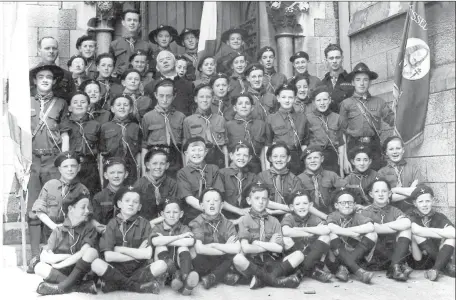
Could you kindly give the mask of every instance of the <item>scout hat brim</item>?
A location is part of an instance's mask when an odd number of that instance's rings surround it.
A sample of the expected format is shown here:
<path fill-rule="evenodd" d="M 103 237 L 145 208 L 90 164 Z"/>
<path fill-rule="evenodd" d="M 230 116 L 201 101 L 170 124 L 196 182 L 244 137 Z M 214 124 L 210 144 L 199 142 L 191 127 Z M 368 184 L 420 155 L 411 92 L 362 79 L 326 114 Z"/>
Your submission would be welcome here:
<path fill-rule="evenodd" d="M 188 31 L 185 31 L 185 28 L 176 38 L 175 40 L 176 44 L 182 47 L 186 47 L 185 46 L 183 42 L 184 41 L 184 37 L 186 34 L 190 34 L 190 33 L 194 35 L 197 39 L 199 39 L 200 31 L 199 29 L 188 29 Z"/>
<path fill-rule="evenodd" d="M 370 69 L 363 63 L 359 63 L 354 67 L 352 72 L 347 75 L 346 79 L 350 81 L 352 81 L 356 74 L 358 74 L 363 73 L 368 75 L 370 79 L 370 80 L 374 80 L 378 78 L 378 74 L 376 72 L 370 71 Z"/>
<path fill-rule="evenodd" d="M 247 31 L 243 30 L 245 29 L 237 28 L 232 28 L 222 33 L 221 38 L 221 42 L 225 42 L 229 40 L 230 35 L 233 33 L 237 33 L 241 34 L 242 37 L 244 41 L 246 40 L 247 36 Z"/>
<path fill-rule="evenodd" d="M 51 71 L 54 77 L 54 80 L 56 80 L 56 83 L 60 81 L 63 77 L 64 76 L 64 72 L 63 69 L 56 65 L 41 65 L 34 68 L 29 71 L 29 78 L 34 79 L 35 79 L 36 76 L 40 71 L 47 70 Z"/>
<path fill-rule="evenodd" d="M 148 36 L 149 37 L 149 41 L 154 44 L 158 44 L 155 40 L 156 35 L 161 31 L 163 30 L 168 31 L 171 37 L 171 39 L 170 43 L 171 43 L 177 39 L 175 38 L 179 35 L 178 34 L 177 30 L 173 27 L 168 25 L 163 25 L 165 26 L 161 26 L 151 31 Z"/>

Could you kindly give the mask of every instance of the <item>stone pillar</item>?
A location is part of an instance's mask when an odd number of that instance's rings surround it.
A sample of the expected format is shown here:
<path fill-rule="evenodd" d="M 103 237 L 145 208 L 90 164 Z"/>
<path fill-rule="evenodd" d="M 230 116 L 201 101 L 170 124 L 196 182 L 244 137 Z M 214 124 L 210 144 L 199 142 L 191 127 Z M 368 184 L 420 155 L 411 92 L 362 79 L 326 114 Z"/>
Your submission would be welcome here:
<path fill-rule="evenodd" d="M 92 3 L 96 5 L 97 10 L 96 17 L 89 20 L 88 24 L 88 32 L 94 34 L 97 41 L 97 55 L 102 53 L 109 52 L 110 44 L 112 40 L 112 35 L 114 32 L 114 28 L 116 17 L 121 11 L 122 9 L 123 2 L 104 1 L 104 2 L 87 1 L 86 3 Z"/>
<path fill-rule="evenodd" d="M 293 55 L 294 49 L 294 43 L 295 29 L 297 22 L 296 14 L 303 9 L 304 2 L 296 2 L 284 1 L 280 2 L 277 1 L 273 2 L 269 2 L 267 9 L 268 16 L 276 32 L 275 36 L 277 44 L 277 57 L 278 71 L 290 78 L 293 74 L 293 69 L 291 64 L 289 61 L 289 57 Z"/>

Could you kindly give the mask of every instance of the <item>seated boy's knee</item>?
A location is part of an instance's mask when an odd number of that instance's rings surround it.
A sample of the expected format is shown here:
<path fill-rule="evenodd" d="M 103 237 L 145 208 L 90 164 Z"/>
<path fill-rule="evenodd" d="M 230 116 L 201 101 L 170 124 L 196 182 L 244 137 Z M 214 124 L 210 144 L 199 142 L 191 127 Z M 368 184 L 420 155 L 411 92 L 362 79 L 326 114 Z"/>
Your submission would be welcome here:
<path fill-rule="evenodd" d="M 185 246 L 181 246 L 180 248 L 179 246 L 177 250 L 178 254 L 179 254 L 186 251 L 189 251 L 189 248 Z"/>
<path fill-rule="evenodd" d="M 35 275 L 36 274 L 40 276 L 43 276 L 46 272 L 52 268 L 52 266 L 46 263 L 42 262 L 38 262 L 34 268 Z"/>
<path fill-rule="evenodd" d="M 295 244 L 292 238 L 290 237 L 283 237 L 283 243 L 285 247 L 285 250 L 287 250 L 291 249 L 294 245 Z"/>
<path fill-rule="evenodd" d="M 414 235 L 412 235 L 412 240 L 414 240 L 417 244 L 421 244 L 422 242 L 426 241 L 426 238 L 420 236 Z"/>
<path fill-rule="evenodd" d="M 339 238 L 337 237 L 339 236 L 333 233 L 331 233 L 329 234 L 330 240 L 333 240 Z"/>
<path fill-rule="evenodd" d="M 407 229 L 407 230 L 400 231 L 398 235 L 397 234 L 398 239 L 400 237 L 404 237 L 410 239 L 411 239 L 412 233 L 411 234 L 411 229 Z"/>
<path fill-rule="evenodd" d="M 168 266 L 164 260 L 157 260 L 151 264 L 151 271 L 153 271 L 153 274 L 161 274 L 167 271 Z"/>
<path fill-rule="evenodd" d="M 89 262 L 91 262 L 95 260 L 95 259 L 99 257 L 98 252 L 95 248 L 90 247 L 86 249 L 83 254 L 83 259 Z"/>
<path fill-rule="evenodd" d="M 329 244 L 331 239 L 330 236 L 331 235 L 323 235 L 321 236 L 317 239 L 327 244 Z"/>
<path fill-rule="evenodd" d="M 108 264 L 104 261 L 98 258 L 96 258 L 91 264 L 91 268 L 93 272 L 100 276 L 103 274 L 108 266 Z"/>
<path fill-rule="evenodd" d="M 233 263 L 238 266 L 243 266 L 247 264 L 248 264 L 248 260 L 246 258 L 242 253 L 239 253 L 235 255 L 233 259 Z"/>
<path fill-rule="evenodd" d="M 454 239 L 445 239 L 443 243 L 446 245 L 449 245 L 454 247 L 455 245 L 456 240 Z"/>
<path fill-rule="evenodd" d="M 372 232 L 365 235 L 365 236 L 371 240 L 375 242 L 378 240 L 378 234 L 376 232 Z"/>

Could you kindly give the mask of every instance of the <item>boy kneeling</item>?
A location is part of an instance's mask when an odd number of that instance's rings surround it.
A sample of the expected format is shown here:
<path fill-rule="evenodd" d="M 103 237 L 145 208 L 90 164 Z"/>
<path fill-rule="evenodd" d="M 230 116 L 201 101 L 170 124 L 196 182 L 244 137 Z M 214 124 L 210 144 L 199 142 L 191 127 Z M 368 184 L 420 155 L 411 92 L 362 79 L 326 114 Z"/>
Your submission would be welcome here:
<path fill-rule="evenodd" d="M 102 291 L 105 293 L 114 291 L 119 289 L 142 293 L 159 293 L 159 283 L 154 279 L 166 272 L 166 262 L 159 260 L 149 265 L 148 261 L 152 256 L 152 248 L 147 241 L 152 232 L 150 222 L 138 215 L 138 212 L 141 208 L 141 203 L 140 192 L 136 189 L 130 186 L 120 188 L 116 193 L 114 199 L 114 203 L 120 210 L 119 214 L 114 218 L 110 220 L 103 235 L 100 240 L 100 250 L 104 255 L 105 260 L 97 259 L 92 263 L 92 269 L 102 280 Z"/>
<path fill-rule="evenodd" d="M 65 198 L 62 205 L 62 209 L 66 216 L 62 225 L 54 228 L 50 236 L 47 244 L 44 248 L 40 256 L 40 261 L 35 267 L 35 273 L 45 280 L 37 287 L 37 293 L 44 295 L 51 295 L 62 294 L 72 292 L 79 292 L 97 294 L 94 282 L 91 280 L 81 283 L 82 278 L 90 271 L 91 263 L 98 257 L 98 253 L 94 248 L 97 238 L 97 233 L 94 226 L 87 219 L 89 212 L 89 192 L 84 192 L 72 197 Z"/>
<path fill-rule="evenodd" d="M 415 208 L 408 212 L 410 218 L 412 223 L 411 227 L 412 235 L 412 253 L 415 260 L 415 269 L 427 269 L 424 274 L 426 278 L 432 281 L 436 280 L 442 271 L 448 276 L 455 277 L 455 267 L 454 262 L 451 262 L 451 256 L 454 255 L 455 247 L 455 230 L 454 226 L 445 215 L 433 209 L 433 199 L 434 195 L 433 191 L 430 187 L 423 185 L 418 185 L 411 195 Z"/>
<path fill-rule="evenodd" d="M 265 284 L 274 287 L 280 287 L 295 288 L 299 286 L 300 280 L 297 275 L 292 275 L 288 277 L 278 278 L 280 276 L 291 272 L 300 263 L 299 258 L 294 253 L 282 262 L 281 257 L 283 249 L 282 231 L 279 221 L 274 217 L 269 215 L 266 210 L 269 199 L 269 191 L 267 185 L 259 181 L 249 186 L 248 190 L 247 202 L 251 207 L 249 214 L 242 216 L 239 225 L 239 237 L 241 241 L 242 252 L 236 255 L 233 260 L 236 269 L 247 279 L 251 279 L 250 288 L 253 289 L 261 287 Z"/>

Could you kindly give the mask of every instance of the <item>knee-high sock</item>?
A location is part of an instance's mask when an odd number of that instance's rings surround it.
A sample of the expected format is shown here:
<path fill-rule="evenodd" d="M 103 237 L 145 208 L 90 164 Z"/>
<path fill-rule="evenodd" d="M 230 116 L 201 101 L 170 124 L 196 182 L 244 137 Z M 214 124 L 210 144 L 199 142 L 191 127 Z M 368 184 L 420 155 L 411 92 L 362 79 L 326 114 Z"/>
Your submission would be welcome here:
<path fill-rule="evenodd" d="M 352 256 L 344 247 L 340 247 L 342 248 L 339 248 L 339 254 L 338 258 L 341 262 L 341 263 L 345 265 L 351 273 L 355 273 L 360 267 L 357 265 Z"/>
<path fill-rule="evenodd" d="M 266 284 L 270 286 L 274 285 L 274 279 L 268 274 L 270 273 L 265 272 L 263 269 L 251 262 L 250 262 L 248 267 L 243 273 L 248 276 L 255 276 L 259 278 L 266 283 Z"/>
<path fill-rule="evenodd" d="M 425 241 L 419 244 L 418 245 L 421 250 L 425 250 L 428 254 L 433 260 L 436 260 L 439 250 L 437 246 L 435 245 L 431 239 L 426 239 Z"/>
<path fill-rule="evenodd" d="M 139 289 L 140 284 L 135 282 L 131 280 L 125 276 L 119 271 L 113 267 L 112 266 L 108 266 L 107 270 L 105 272 L 101 277 L 104 281 L 111 282 L 113 282 L 119 285 L 122 289 L 131 291 L 135 291 Z"/>
<path fill-rule="evenodd" d="M 294 269 L 290 262 L 287 259 L 286 261 L 282 261 L 278 266 L 276 270 L 273 270 L 272 275 L 276 278 L 282 276 L 286 276 L 290 274 Z"/>
<path fill-rule="evenodd" d="M 186 275 L 190 273 L 192 266 L 191 256 L 189 252 L 188 251 L 184 251 L 180 253 L 179 254 L 179 258 L 180 268 L 182 275 Z"/>
<path fill-rule="evenodd" d="M 41 232 L 42 228 L 41 227 L 41 223 L 36 224 L 34 224 L 38 222 L 29 222 L 29 233 L 30 239 L 31 251 L 32 257 L 39 256 L 40 254 L 40 248 Z"/>
<path fill-rule="evenodd" d="M 405 237 L 399 237 L 395 245 L 395 248 L 391 259 L 391 263 L 392 265 L 401 263 L 402 260 L 408 255 L 410 243 L 411 243 L 411 240 Z"/>
<path fill-rule="evenodd" d="M 367 254 L 375 245 L 375 242 L 364 236 L 361 240 L 357 245 L 354 250 L 353 249 L 352 255 L 355 261 L 357 261 Z"/>
<path fill-rule="evenodd" d="M 438 253 L 435 263 L 433 268 L 439 271 L 441 271 L 448 263 L 449 262 L 454 251 L 454 247 L 450 245 L 444 244 Z"/>
<path fill-rule="evenodd" d="M 58 270 L 52 267 L 50 273 L 46 279 L 44 280 L 53 283 L 60 283 L 64 281 L 64 280 L 68 277 L 62 273 Z"/>
<path fill-rule="evenodd" d="M 320 259 L 323 254 L 327 253 L 329 249 L 329 245 L 317 239 L 311 247 L 312 248 L 309 254 L 305 256 L 304 260 L 302 264 L 302 270 L 305 271 L 310 271 L 314 266 L 316 262 Z"/>
<path fill-rule="evenodd" d="M 221 282 L 226 274 L 230 268 L 232 264 L 233 256 L 231 255 L 224 255 L 222 262 L 216 267 L 215 267 L 211 273 L 215 275 L 216 279 L 217 282 Z"/>
<path fill-rule="evenodd" d="M 65 291 L 67 290 L 81 280 L 87 272 L 88 273 L 91 269 L 91 263 L 84 261 L 82 258 L 77 261 L 75 266 L 72 271 L 67 278 L 58 285 L 61 290 Z"/>

